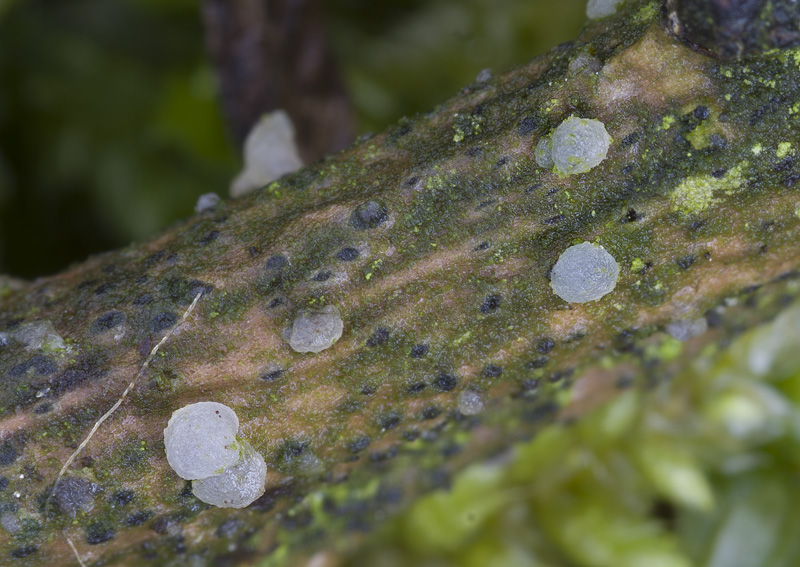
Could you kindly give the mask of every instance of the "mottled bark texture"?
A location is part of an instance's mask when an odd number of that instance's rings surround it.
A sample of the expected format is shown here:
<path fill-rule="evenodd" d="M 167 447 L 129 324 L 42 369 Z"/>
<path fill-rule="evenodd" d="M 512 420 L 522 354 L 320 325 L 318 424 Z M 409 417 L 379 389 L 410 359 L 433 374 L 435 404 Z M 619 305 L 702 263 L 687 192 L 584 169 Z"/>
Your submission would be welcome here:
<path fill-rule="evenodd" d="M 555 421 L 574 420 L 624 387 L 646 387 L 670 378 L 707 345 L 724 346 L 734 334 L 771 317 L 800 293 L 800 212 L 798 150 L 800 139 L 800 51 L 784 48 L 725 61 L 672 36 L 670 14 L 659 1 L 628 2 L 613 18 L 590 23 L 578 38 L 509 73 L 464 88 L 457 97 L 248 196 L 186 220 L 148 242 L 91 258 L 63 273 L 3 291 L 0 301 L 0 437 L 0 510 L 21 527 L 13 533 L 0 529 L 0 556 L 5 565 L 68 565 L 67 534 L 89 565 L 252 565 L 300 563 L 320 548 L 347 549 L 375 525 L 425 491 L 443 486 L 466 464 L 497 455 Z M 245 510 L 212 509 L 198 501 L 165 460 L 162 431 L 174 409 L 203 399 L 225 403 L 238 412 L 242 434 L 267 459 L 267 494 Z M 572 114 L 602 121 L 613 140 L 605 161 L 587 173 L 561 178 L 535 165 L 536 142 Z M 616 289 L 597 302 L 567 305 L 549 288 L 549 271 L 565 247 L 586 240 L 601 243 L 622 268 Z M 199 291 L 204 294 L 186 325 L 164 346 L 132 395 L 101 429 L 68 475 L 75 487 L 97 486 L 80 494 L 81 510 L 42 510 L 59 468 L 99 416 L 117 399 L 149 351 Z M 344 319 L 344 335 L 334 346 L 318 354 L 296 354 L 280 336 L 299 311 L 335 305 Z M 33 320 L 49 320 L 68 348 L 28 349 L 13 336 Z M 678 347 L 662 330 L 670 323 L 707 315 L 710 330 Z M 488 403 L 477 417 L 458 413 L 458 396 L 465 390 L 480 391 Z"/>
<path fill-rule="evenodd" d="M 300 155 L 307 164 L 332 151 L 338 151 L 353 141 L 354 121 L 342 80 L 326 37 L 323 16 L 323 0 L 204 0 L 203 15 L 209 52 L 217 70 L 224 110 L 234 138 L 241 145 L 251 128 L 262 114 L 279 109 L 286 110 L 294 123 Z"/>

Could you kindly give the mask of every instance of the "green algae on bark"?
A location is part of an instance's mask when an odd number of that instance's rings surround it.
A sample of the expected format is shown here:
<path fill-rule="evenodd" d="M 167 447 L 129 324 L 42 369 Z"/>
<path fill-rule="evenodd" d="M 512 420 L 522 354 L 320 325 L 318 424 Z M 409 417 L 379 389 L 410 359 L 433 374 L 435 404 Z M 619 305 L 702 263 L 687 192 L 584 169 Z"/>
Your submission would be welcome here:
<path fill-rule="evenodd" d="M 322 547 L 355 544 L 371 527 L 423 492 L 446 485 L 453 473 L 545 428 L 554 420 L 576 420 L 628 384 L 652 385 L 677 373 L 693 349 L 718 343 L 773 314 L 796 293 L 799 171 L 790 145 L 799 135 L 800 73 L 795 51 L 771 51 L 740 62 L 723 62 L 680 43 L 668 33 L 657 2 L 627 2 L 614 17 L 590 24 L 580 37 L 521 68 L 467 87 L 449 102 L 271 184 L 254 194 L 201 213 L 148 242 L 94 257 L 64 273 L 0 293 L 1 334 L 35 320 L 50 321 L 67 346 L 58 352 L 30 352 L 11 339 L 0 345 L 0 443 L 0 510 L 16 519 L 19 531 L 0 530 L 2 559 L 35 566 L 72 557 L 62 533 L 69 535 L 86 562 L 110 565 L 300 562 Z M 197 500 L 167 465 L 161 433 L 174 409 L 199 401 L 224 402 L 239 415 L 242 433 L 267 462 L 267 492 L 242 511 L 213 509 Z M 203 294 L 193 315 L 162 349 L 136 390 L 97 434 L 68 474 L 99 486 L 90 511 L 68 518 L 55 509 L 45 518 L 43 506 L 62 463 L 126 386 L 152 347 L 174 325 L 198 292 Z M 605 161 L 587 173 L 561 178 L 536 166 L 533 152 L 540 138 L 573 113 L 603 121 L 613 141 Z M 584 240 L 601 244 L 622 266 L 615 291 L 595 302 L 568 306 L 550 290 L 548 272 L 564 248 Z M 294 353 L 279 334 L 301 313 L 331 306 L 340 312 L 345 332 L 331 348 L 317 354 Z M 744 163 L 736 191 L 716 190 L 705 208 L 686 210 L 677 205 L 675 191 L 691 179 L 724 179 Z M 659 332 L 673 321 L 704 316 L 726 302 L 739 302 L 710 331 L 683 344 Z M 480 392 L 485 408 L 472 417 L 457 411 L 464 391 Z M 710 120 L 706 144 L 692 144 L 692 132 Z"/>

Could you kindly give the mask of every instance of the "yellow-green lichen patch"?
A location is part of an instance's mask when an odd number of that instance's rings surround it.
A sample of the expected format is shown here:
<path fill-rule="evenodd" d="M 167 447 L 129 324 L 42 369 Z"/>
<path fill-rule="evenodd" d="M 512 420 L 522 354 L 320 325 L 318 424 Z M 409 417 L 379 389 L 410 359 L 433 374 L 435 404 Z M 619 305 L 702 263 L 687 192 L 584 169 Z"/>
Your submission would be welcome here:
<path fill-rule="evenodd" d="M 744 172 L 747 166 L 747 161 L 742 163 L 726 172 L 723 176 L 719 177 L 712 175 L 703 175 L 686 178 L 671 192 L 670 197 L 674 211 L 686 214 L 695 214 L 703 212 L 718 201 L 718 194 L 723 193 L 729 195 L 739 190 L 744 184 L 746 180 Z"/>

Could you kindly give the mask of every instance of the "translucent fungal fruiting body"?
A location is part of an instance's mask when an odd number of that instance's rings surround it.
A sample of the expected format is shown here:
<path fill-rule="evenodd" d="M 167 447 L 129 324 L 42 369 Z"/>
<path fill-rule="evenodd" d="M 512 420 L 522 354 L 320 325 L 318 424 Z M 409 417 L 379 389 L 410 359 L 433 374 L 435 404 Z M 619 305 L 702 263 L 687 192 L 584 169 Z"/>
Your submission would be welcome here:
<path fill-rule="evenodd" d="M 308 352 L 317 353 L 330 347 L 341 337 L 343 330 L 343 321 L 336 308 L 332 306 L 327 306 L 320 311 L 314 312 L 302 312 L 294 320 L 291 327 L 284 332 L 283 337 L 295 351 L 304 353 Z"/>
<path fill-rule="evenodd" d="M 569 248 L 562 253 L 552 270 L 551 279 L 551 286 L 556 295 L 570 303 L 583 303 L 599 299 L 613 290 L 616 284 L 619 273 L 619 266 L 613 257 L 600 246 L 589 242 L 585 242 Z"/>
<path fill-rule="evenodd" d="M 460 393 L 458 400 L 458 409 L 461 414 L 467 416 L 476 415 L 483 411 L 484 407 L 484 400 L 480 393 L 468 390 Z"/>
<path fill-rule="evenodd" d="M 675 339 L 682 341 L 686 341 L 697 336 L 699 336 L 706 332 L 708 328 L 708 324 L 705 317 L 701 317 L 696 319 L 687 319 L 674 321 L 667 325 L 666 332 Z"/>
<path fill-rule="evenodd" d="M 267 467 L 264 458 L 252 448 L 248 441 L 240 441 L 241 455 L 239 462 L 228 468 L 222 474 L 191 482 L 193 491 L 197 498 L 204 502 L 218 507 L 237 508 L 246 507 L 258 498 L 264 493 Z"/>
<path fill-rule="evenodd" d="M 621 4 L 623 0 L 588 0 L 586 10 L 587 17 L 591 19 L 596 19 L 609 16 L 615 13 L 619 4 Z"/>
<path fill-rule="evenodd" d="M 549 169 L 553 169 L 558 175 L 565 176 L 587 172 L 601 163 L 605 158 L 610 145 L 611 139 L 602 122 L 592 119 L 585 119 L 572 116 L 565 120 L 555 129 L 550 137 L 540 140 L 535 151 L 535 159 L 540 166 Z"/>
<path fill-rule="evenodd" d="M 214 402 L 199 402 L 176 410 L 172 415 L 164 432 L 164 438 L 167 458 L 170 465 L 179 476 L 187 480 L 200 479 L 220 474 L 229 467 L 237 463 L 239 459 L 239 449 L 236 437 L 239 425 L 238 419 L 234 411 L 222 404 Z"/>
<path fill-rule="evenodd" d="M 40 320 L 22 324 L 10 336 L 25 345 L 26 349 L 31 350 L 43 349 L 46 350 L 62 350 L 66 348 L 63 338 L 57 333 L 51 321 L 45 320 Z"/>

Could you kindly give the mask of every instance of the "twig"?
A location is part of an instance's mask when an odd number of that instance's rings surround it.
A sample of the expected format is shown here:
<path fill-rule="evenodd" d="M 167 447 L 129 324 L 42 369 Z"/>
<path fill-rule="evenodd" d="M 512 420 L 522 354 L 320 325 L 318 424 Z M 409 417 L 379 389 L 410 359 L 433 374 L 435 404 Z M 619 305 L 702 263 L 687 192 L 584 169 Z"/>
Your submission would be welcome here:
<path fill-rule="evenodd" d="M 86 565 L 80 556 L 75 546 L 70 538 L 64 532 L 64 536 L 68 544 L 72 550 L 81 567 L 86 567 Z"/>

